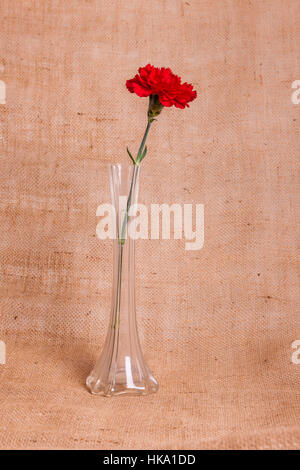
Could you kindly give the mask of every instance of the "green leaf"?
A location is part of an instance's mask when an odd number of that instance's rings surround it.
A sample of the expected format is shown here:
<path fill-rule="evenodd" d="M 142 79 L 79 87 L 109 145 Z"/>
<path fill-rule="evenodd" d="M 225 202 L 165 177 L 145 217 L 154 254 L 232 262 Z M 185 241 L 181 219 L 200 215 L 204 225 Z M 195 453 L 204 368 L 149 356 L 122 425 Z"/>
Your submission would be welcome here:
<path fill-rule="evenodd" d="M 140 163 L 145 157 L 147 153 L 147 147 L 146 145 L 141 156 L 138 160 L 138 163 Z"/>
<path fill-rule="evenodd" d="M 136 163 L 133 157 L 128 148 L 127 146 L 127 152 L 133 163 L 135 166 Z"/>

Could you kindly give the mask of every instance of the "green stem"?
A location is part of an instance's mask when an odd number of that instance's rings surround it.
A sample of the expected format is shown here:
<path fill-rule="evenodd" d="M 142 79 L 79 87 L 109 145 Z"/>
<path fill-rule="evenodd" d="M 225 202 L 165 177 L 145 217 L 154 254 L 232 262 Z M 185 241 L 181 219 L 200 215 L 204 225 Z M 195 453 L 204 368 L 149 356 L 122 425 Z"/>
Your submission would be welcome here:
<path fill-rule="evenodd" d="M 114 330 L 119 329 L 120 317 L 121 290 L 122 286 L 122 276 L 123 254 L 123 249 L 125 242 L 125 235 L 129 214 L 129 210 L 131 205 L 132 193 L 135 175 L 135 171 L 133 169 L 133 174 L 131 182 L 130 189 L 127 201 L 126 211 L 123 222 L 122 227 L 121 235 L 121 239 L 119 239 L 120 247 L 119 259 L 118 268 L 117 296 L 117 317 L 113 326 Z M 148 133 L 151 125 L 151 121 L 148 121 L 146 129 L 138 152 L 134 165 L 139 165 L 139 159 L 141 158 L 145 145 Z"/>
<path fill-rule="evenodd" d="M 152 123 L 149 119 L 147 125 L 141 144 L 137 155 L 136 162 L 136 164 L 139 164 L 139 159 L 141 156 L 143 152 L 144 148 L 148 133 L 150 129 L 151 123 Z"/>
<path fill-rule="evenodd" d="M 125 233 L 129 215 L 128 215 L 131 203 L 133 185 L 135 173 L 133 172 L 129 194 L 127 201 L 126 210 L 122 226 L 121 237 L 120 241 L 121 245 L 125 245 Z M 136 159 L 136 161 L 135 165 L 139 165 L 139 160 L 142 155 L 145 145 L 148 134 L 150 129 L 151 123 L 149 120 L 141 143 Z"/>

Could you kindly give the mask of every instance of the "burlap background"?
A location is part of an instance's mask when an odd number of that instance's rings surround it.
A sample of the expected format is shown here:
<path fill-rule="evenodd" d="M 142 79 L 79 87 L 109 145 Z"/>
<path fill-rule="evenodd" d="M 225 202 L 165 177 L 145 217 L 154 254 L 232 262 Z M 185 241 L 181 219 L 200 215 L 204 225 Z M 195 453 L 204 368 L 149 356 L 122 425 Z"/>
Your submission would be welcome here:
<path fill-rule="evenodd" d="M 300 365 L 291 364 L 291 342 L 300 338 L 298 257 L 299 225 L 299 137 L 300 105 L 291 104 L 291 83 L 300 77 L 300 16 L 298 0 L 103 0 L 33 1 L 1 0 L 1 28 L 0 77 L 7 85 L 7 105 L 0 105 L 1 127 L 1 227 L 0 246 L 1 268 L 1 312 L 0 337 L 7 345 L 7 365 L 0 365 L 0 428 L 1 448 L 150 448 L 300 448 Z M 137 310 L 143 348 L 151 369 L 160 382 L 160 393 L 149 397 L 108 399 L 91 396 L 84 387 L 85 378 L 102 347 L 110 308 L 112 242 L 100 242 L 95 235 L 97 205 L 109 199 L 107 164 L 127 160 L 126 145 L 135 150 L 143 134 L 147 101 L 127 93 L 124 84 L 147 61 L 159 66 L 167 65 L 195 85 L 200 97 L 187 110 L 165 109 L 149 136 L 149 153 L 142 166 L 140 202 L 196 202 L 205 204 L 205 243 L 202 251 L 184 251 L 184 241 L 139 241 L 137 245 Z"/>

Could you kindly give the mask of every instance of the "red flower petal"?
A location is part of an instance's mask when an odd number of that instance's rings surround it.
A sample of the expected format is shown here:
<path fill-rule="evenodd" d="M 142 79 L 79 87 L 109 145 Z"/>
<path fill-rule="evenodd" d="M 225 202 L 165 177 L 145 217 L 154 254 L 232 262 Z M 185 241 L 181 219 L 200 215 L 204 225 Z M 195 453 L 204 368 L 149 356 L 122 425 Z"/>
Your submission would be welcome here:
<path fill-rule="evenodd" d="M 133 79 L 127 80 L 126 85 L 129 91 L 136 94 L 141 97 L 146 97 L 153 94 L 157 94 L 162 105 L 167 107 L 174 106 L 183 109 L 198 96 L 192 85 L 187 83 L 181 83 L 181 78 L 173 73 L 170 68 L 157 68 L 148 63 L 145 67 L 139 67 L 139 73 Z"/>

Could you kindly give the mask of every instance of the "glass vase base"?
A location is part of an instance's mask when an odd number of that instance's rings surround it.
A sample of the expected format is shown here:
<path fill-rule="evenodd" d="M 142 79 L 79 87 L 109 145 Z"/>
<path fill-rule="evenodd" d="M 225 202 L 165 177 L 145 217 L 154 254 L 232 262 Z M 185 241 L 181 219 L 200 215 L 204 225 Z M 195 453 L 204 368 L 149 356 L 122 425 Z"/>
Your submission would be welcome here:
<path fill-rule="evenodd" d="M 124 384 L 123 377 L 125 373 L 124 371 L 119 379 L 117 376 L 115 381 L 111 383 L 106 383 L 100 379 L 96 376 L 92 374 L 87 378 L 86 383 L 89 390 L 92 394 L 97 395 L 109 397 L 121 395 L 136 396 L 143 396 L 155 393 L 158 389 L 158 383 L 153 377 L 149 377 L 147 382 L 130 383 L 126 382 Z"/>

